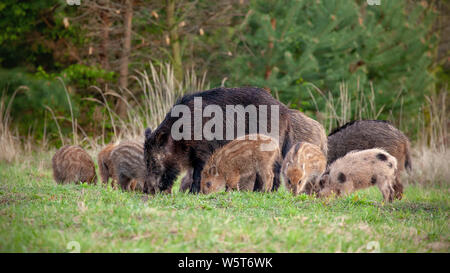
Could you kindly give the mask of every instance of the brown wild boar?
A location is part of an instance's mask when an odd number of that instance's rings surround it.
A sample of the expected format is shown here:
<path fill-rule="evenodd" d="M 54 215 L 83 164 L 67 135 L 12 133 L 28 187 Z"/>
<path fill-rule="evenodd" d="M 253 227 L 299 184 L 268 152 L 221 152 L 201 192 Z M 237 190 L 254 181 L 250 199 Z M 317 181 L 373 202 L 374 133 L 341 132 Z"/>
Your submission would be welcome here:
<path fill-rule="evenodd" d="M 110 158 L 112 150 L 116 147 L 116 144 L 112 143 L 106 145 L 99 153 L 97 158 L 100 175 L 102 183 L 107 184 L 109 179 L 110 178 L 115 179 L 114 176 L 113 166 Z"/>
<path fill-rule="evenodd" d="M 327 150 L 328 152 L 327 143 L 327 137 L 324 129 L 322 125 L 318 122 L 310 118 L 301 112 L 293 109 L 289 109 L 289 115 L 290 123 L 293 134 L 293 144 L 301 142 L 307 142 L 315 145 L 319 147 L 325 156 L 327 156 Z"/>
<path fill-rule="evenodd" d="M 53 177 L 57 183 L 62 184 L 73 182 L 77 183 L 82 182 L 91 183 L 95 183 L 97 179 L 96 175 L 94 162 L 89 154 L 85 150 L 78 146 L 65 145 L 56 152 L 52 159 Z"/>
<path fill-rule="evenodd" d="M 322 125 L 318 122 L 310 118 L 301 112 L 297 110 L 293 109 L 288 109 L 289 121 L 292 133 L 290 142 L 293 144 L 304 141 L 317 145 L 321 150 L 326 157 L 327 151 L 327 137 L 324 129 Z M 184 192 L 190 188 L 193 181 L 193 169 L 190 169 L 182 179 L 180 187 L 180 191 Z M 239 183 L 242 185 L 246 185 L 250 191 L 253 184 L 254 186 L 254 181 L 251 181 L 251 178 L 246 178 Z"/>
<path fill-rule="evenodd" d="M 114 171 L 113 175 L 113 179 L 117 181 L 120 187 L 124 190 L 143 190 L 145 172 L 144 153 L 143 142 L 133 141 L 126 141 L 119 144 L 111 150 L 110 161 Z"/>
<path fill-rule="evenodd" d="M 318 146 L 307 142 L 299 142 L 290 149 L 283 162 L 282 168 L 282 172 L 286 187 L 294 195 L 301 193 L 305 193 L 310 194 L 311 188 L 315 183 L 317 178 L 325 171 L 327 162 L 326 157 Z"/>
<path fill-rule="evenodd" d="M 357 190 L 366 188 L 377 185 L 383 196 L 385 202 L 392 202 L 394 198 L 395 193 L 393 188 L 397 173 L 397 159 L 384 150 L 376 148 L 359 151 L 352 151 L 335 161 L 329 166 L 327 171 L 322 175 L 319 181 L 319 190 L 317 195 L 320 197 L 326 197 L 333 193 L 339 196 L 349 194 Z"/>
<path fill-rule="evenodd" d="M 202 171 L 201 176 L 201 192 L 205 194 L 216 192 L 224 188 L 228 190 L 239 190 L 243 187 L 248 188 L 253 188 L 252 186 L 244 185 L 238 185 L 241 177 L 248 181 L 261 184 L 258 188 L 265 192 L 269 192 L 272 188 L 274 173 L 274 162 L 281 159 L 279 147 L 279 143 L 274 139 L 268 136 L 259 134 L 253 134 L 237 138 L 218 150 L 210 157 Z"/>
<path fill-rule="evenodd" d="M 212 105 L 218 106 L 224 114 L 229 106 L 255 107 L 257 114 L 264 109 L 269 110 L 265 116 L 259 115 L 257 120 L 251 119 L 249 114 L 238 118 L 243 112 L 236 111 L 229 119 L 225 114 L 223 121 L 223 128 L 231 127 L 235 137 L 240 136 L 236 133 L 238 121 L 246 126 L 244 134 L 254 133 L 249 127 L 261 128 L 262 124 L 266 125 L 267 132 L 272 132 L 272 126 L 276 126 L 279 135 L 278 139 L 281 151 L 284 156 L 291 146 L 291 132 L 288 117 L 288 108 L 283 104 L 274 98 L 264 89 L 251 87 L 243 87 L 239 88 L 218 88 L 186 95 L 179 99 L 173 106 L 159 126 L 153 131 L 148 128 L 145 132 L 145 158 L 147 171 L 146 184 L 150 188 L 155 188 L 161 191 L 171 187 L 181 171 L 193 169 L 192 181 L 190 189 L 191 193 L 198 193 L 200 189 L 201 172 L 205 164 L 214 152 L 231 141 L 226 136 L 225 129 L 221 138 L 195 140 L 194 138 L 176 140 L 172 136 L 172 128 L 180 118 L 171 114 L 172 110 L 182 107 L 188 107 L 191 118 L 190 135 L 193 136 L 195 132 L 194 113 L 195 100 L 202 99 L 201 110 Z M 280 184 L 279 176 L 281 167 L 279 164 L 274 176 L 273 190 L 277 190 Z M 272 124 L 272 109 L 278 109 L 277 118 L 278 122 Z M 205 125 L 213 117 L 203 117 L 201 127 Z M 148 192 L 146 187 L 143 191 Z"/>
<path fill-rule="evenodd" d="M 409 172 L 411 168 L 410 143 L 407 137 L 399 130 L 387 121 L 377 120 L 362 120 L 350 122 L 332 131 L 328 137 L 328 165 L 332 164 L 335 160 L 345 155 L 352 150 L 362 150 L 376 148 L 380 148 L 386 151 L 397 159 L 399 175 L 405 168 Z M 403 186 L 398 175 L 394 184 L 395 198 L 402 199 Z"/>

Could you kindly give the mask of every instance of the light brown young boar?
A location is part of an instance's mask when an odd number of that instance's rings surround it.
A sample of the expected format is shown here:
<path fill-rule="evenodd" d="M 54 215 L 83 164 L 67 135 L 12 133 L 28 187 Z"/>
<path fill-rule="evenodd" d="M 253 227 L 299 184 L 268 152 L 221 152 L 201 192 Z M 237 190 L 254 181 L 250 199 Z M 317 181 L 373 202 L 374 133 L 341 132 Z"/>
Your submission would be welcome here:
<path fill-rule="evenodd" d="M 353 150 L 362 150 L 376 148 L 380 148 L 386 151 L 397 159 L 399 175 L 404 169 L 411 171 L 410 143 L 407 137 L 399 130 L 387 121 L 377 120 L 361 120 L 350 122 L 334 130 L 328 137 L 328 163 L 329 165 L 339 158 L 344 156 L 349 152 Z M 395 198 L 402 199 L 403 187 L 398 174 L 394 186 L 395 194 Z"/>
<path fill-rule="evenodd" d="M 290 149 L 283 162 L 282 168 L 282 172 L 286 187 L 294 195 L 301 193 L 305 193 L 310 194 L 312 187 L 316 182 L 316 179 L 325 171 L 327 162 L 326 157 L 318 146 L 307 142 L 299 142 Z"/>
<path fill-rule="evenodd" d="M 327 136 L 323 127 L 320 123 L 310 118 L 301 112 L 293 109 L 289 109 L 289 113 L 290 123 L 292 129 L 293 137 L 293 143 L 303 142 L 307 142 L 315 145 L 319 147 L 325 156 L 327 156 L 327 150 L 328 152 L 327 143 Z"/>
<path fill-rule="evenodd" d="M 116 147 L 116 144 L 112 143 L 111 143 L 107 145 L 99 152 L 97 160 L 98 162 L 99 171 L 102 183 L 107 184 L 109 179 L 110 178 L 115 179 L 114 176 L 114 172 L 112 163 L 110 158 L 112 150 Z"/>
<path fill-rule="evenodd" d="M 320 197 L 326 197 L 333 193 L 339 196 L 349 194 L 357 190 L 366 188 L 377 185 L 383 196 L 385 202 L 392 202 L 394 198 L 395 192 L 393 187 L 395 182 L 397 171 L 397 159 L 384 150 L 376 148 L 360 151 L 352 151 L 335 161 L 329 166 L 327 171 L 321 177 L 319 183 L 319 190 L 317 195 Z"/>
<path fill-rule="evenodd" d="M 281 162 L 281 157 L 279 147 L 279 143 L 274 139 L 265 135 L 253 134 L 240 137 L 230 142 L 215 152 L 209 159 L 203 169 L 201 176 L 201 192 L 205 194 L 216 192 L 224 188 L 228 190 L 239 190 L 242 188 L 256 188 L 268 193 L 272 188 L 274 175 L 274 169 L 277 163 Z M 259 186 L 247 185 L 240 185 L 239 181 L 241 178 L 252 183 L 260 184 Z"/>
<path fill-rule="evenodd" d="M 95 183 L 97 179 L 96 175 L 94 162 L 89 154 L 85 150 L 78 146 L 65 145 L 56 152 L 52 159 L 53 177 L 57 183 L 62 184 L 73 182 L 77 183 L 82 182 L 91 183 Z"/>
<path fill-rule="evenodd" d="M 143 189 L 145 173 L 144 152 L 143 143 L 136 141 L 125 141 L 114 147 L 110 153 L 110 161 L 113 171 L 113 179 L 117 181 L 120 187 L 124 190 L 137 190 L 142 191 Z"/>

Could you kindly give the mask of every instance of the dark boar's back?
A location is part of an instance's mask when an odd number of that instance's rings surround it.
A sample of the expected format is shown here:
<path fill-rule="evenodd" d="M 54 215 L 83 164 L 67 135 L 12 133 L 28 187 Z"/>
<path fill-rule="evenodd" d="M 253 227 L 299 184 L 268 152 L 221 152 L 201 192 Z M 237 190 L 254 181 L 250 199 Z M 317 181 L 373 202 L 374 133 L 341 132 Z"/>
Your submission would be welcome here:
<path fill-rule="evenodd" d="M 289 128 L 288 109 L 286 106 L 274 98 L 265 90 L 260 88 L 246 87 L 241 88 L 217 88 L 201 92 L 186 95 L 177 101 L 172 108 L 178 105 L 185 105 L 189 107 L 191 115 L 191 140 L 174 140 L 171 136 L 171 127 L 180 117 L 172 117 L 170 111 L 157 129 L 150 134 L 146 136 L 145 145 L 145 157 L 147 168 L 147 172 L 151 172 L 150 158 L 155 156 L 154 151 L 158 150 L 161 151 L 161 146 L 171 145 L 163 157 L 163 164 L 166 173 L 161 173 L 161 180 L 158 187 L 162 191 L 172 186 L 174 178 L 178 175 L 181 169 L 193 168 L 193 182 L 189 191 L 199 193 L 200 185 L 200 175 L 204 165 L 212 153 L 218 148 L 226 144 L 231 140 L 226 140 L 226 123 L 231 121 L 226 121 L 226 105 L 241 105 L 245 107 L 249 105 L 254 105 L 257 110 L 258 116 L 256 128 L 259 130 L 259 107 L 262 105 L 267 105 L 267 132 L 271 133 L 271 106 L 276 104 L 279 108 L 279 142 L 283 157 L 289 149 L 291 144 L 290 141 L 291 136 Z M 223 117 L 223 140 L 207 140 L 203 138 L 200 140 L 193 140 L 194 136 L 194 98 L 202 97 L 202 112 L 207 105 L 217 105 L 222 109 Z M 249 134 L 249 122 L 248 113 L 245 116 L 245 134 Z M 274 190 L 279 186 L 279 176 L 275 175 L 274 184 Z M 202 117 L 202 130 L 204 124 L 211 118 L 209 117 Z M 234 122 L 235 138 L 237 120 L 244 117 L 235 117 Z M 279 169 L 279 164 L 275 164 L 274 168 Z"/>

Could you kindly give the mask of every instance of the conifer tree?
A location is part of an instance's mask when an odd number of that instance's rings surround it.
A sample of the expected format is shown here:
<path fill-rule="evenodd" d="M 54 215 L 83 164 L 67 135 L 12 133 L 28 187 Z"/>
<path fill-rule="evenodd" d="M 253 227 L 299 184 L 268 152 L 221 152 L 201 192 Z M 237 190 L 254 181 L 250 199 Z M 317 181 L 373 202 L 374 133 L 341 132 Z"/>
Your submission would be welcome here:
<path fill-rule="evenodd" d="M 277 93 L 283 102 L 295 104 L 304 109 L 314 109 L 307 91 L 310 82 L 324 91 L 338 95 L 340 82 L 346 82 L 350 90 L 355 91 L 358 87 L 369 91 L 372 82 L 377 96 L 377 102 L 392 107 L 398 92 L 407 90 L 413 96 L 419 96 L 432 88 L 432 75 L 427 71 L 432 61 L 431 51 L 435 44 L 435 39 L 429 35 L 433 17 L 427 6 L 422 4 L 407 5 L 405 1 L 381 1 L 381 5 L 368 6 L 366 1 L 314 0 L 279 1 L 253 0 L 250 5 L 250 12 L 240 31 L 238 46 L 235 53 L 236 57 L 229 62 L 231 77 L 230 83 L 234 85 L 251 85 L 269 88 L 273 93 Z M 404 105 L 413 108 L 414 99 L 405 98 Z"/>

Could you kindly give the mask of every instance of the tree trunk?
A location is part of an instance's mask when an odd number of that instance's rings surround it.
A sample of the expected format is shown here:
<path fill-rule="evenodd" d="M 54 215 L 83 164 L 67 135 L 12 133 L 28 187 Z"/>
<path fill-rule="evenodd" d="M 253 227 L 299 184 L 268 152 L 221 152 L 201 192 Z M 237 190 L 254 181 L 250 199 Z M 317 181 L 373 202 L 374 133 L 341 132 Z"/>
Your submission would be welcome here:
<path fill-rule="evenodd" d="M 123 89 L 128 88 L 128 73 L 129 59 L 131 48 L 132 21 L 133 13 L 133 0 L 125 0 L 125 6 L 126 4 L 124 19 L 124 32 L 123 49 L 121 58 L 120 62 L 119 79 L 119 87 Z M 119 99 L 117 105 L 117 112 L 120 117 L 123 118 L 126 116 L 126 105 L 123 101 Z M 126 99 L 126 93 L 123 93 L 124 99 Z"/>
<path fill-rule="evenodd" d="M 169 30 L 169 35 L 171 43 L 172 56 L 173 60 L 172 64 L 173 66 L 175 78 L 179 81 L 183 81 L 183 74 L 181 54 L 181 49 L 179 39 L 178 29 L 175 18 L 175 0 L 167 0 L 166 3 L 167 23 Z"/>
<path fill-rule="evenodd" d="M 106 70 L 110 70 L 109 60 L 108 56 L 109 56 L 108 52 L 109 44 L 109 34 L 110 20 L 109 15 L 107 10 L 101 10 L 100 12 L 100 16 L 102 20 L 102 28 L 103 26 L 101 37 L 100 47 L 99 54 L 100 62 L 102 69 Z M 107 9 L 109 6 L 109 0 L 105 0 L 104 4 Z"/>

